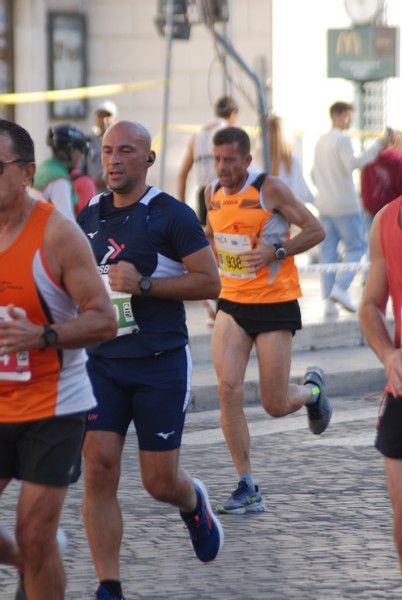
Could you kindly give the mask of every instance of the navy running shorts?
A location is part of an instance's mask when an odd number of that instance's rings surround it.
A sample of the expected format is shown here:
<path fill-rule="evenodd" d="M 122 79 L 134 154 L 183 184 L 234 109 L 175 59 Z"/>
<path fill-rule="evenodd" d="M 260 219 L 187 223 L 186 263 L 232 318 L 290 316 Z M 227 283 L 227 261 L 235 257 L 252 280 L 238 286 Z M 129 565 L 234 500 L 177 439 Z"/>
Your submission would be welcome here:
<path fill-rule="evenodd" d="M 294 336 L 296 330 L 302 329 L 300 306 L 297 300 L 289 301 L 288 302 L 256 304 L 234 302 L 224 299 L 219 299 L 217 305 L 217 311 L 221 310 L 226 313 L 232 316 L 236 322 L 249 336 L 254 338 L 261 333 L 282 330 L 291 330 Z"/>
<path fill-rule="evenodd" d="M 395 398 L 392 394 L 388 393 L 380 407 L 380 412 L 377 427 L 377 433 L 375 442 L 375 446 L 383 456 L 390 458 L 397 459 L 402 459 L 402 397 Z"/>
<path fill-rule="evenodd" d="M 87 417 L 87 412 L 19 423 L 0 423 L 0 479 L 7 479 L 14 478 L 33 483 L 52 486 L 66 486 L 77 481 L 81 472 L 81 452 L 85 434 Z"/>
<path fill-rule="evenodd" d="M 180 447 L 187 405 L 189 400 L 192 365 L 189 348 L 187 347 L 163 352 L 155 356 L 143 358 L 108 358 L 90 356 L 87 366 L 98 406 L 88 413 L 88 431 L 109 431 L 125 436 L 132 420 L 136 430 L 139 448 L 145 451 L 168 451 Z"/>

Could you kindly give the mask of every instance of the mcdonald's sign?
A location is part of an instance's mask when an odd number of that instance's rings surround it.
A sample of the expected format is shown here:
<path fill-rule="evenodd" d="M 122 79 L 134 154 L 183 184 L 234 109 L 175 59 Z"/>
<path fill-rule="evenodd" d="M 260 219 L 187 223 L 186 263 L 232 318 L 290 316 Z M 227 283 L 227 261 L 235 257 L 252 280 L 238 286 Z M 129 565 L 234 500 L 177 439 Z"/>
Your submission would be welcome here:
<path fill-rule="evenodd" d="M 399 28 L 380 26 L 361 26 L 353 28 L 328 30 L 327 42 L 328 62 L 328 77 L 338 77 L 356 81 L 365 81 L 378 80 L 399 75 Z"/>
<path fill-rule="evenodd" d="M 353 56 L 357 57 L 362 55 L 363 50 L 362 43 L 362 39 L 359 33 L 354 30 L 349 31 L 343 30 L 337 38 L 335 52 L 337 57 Z"/>

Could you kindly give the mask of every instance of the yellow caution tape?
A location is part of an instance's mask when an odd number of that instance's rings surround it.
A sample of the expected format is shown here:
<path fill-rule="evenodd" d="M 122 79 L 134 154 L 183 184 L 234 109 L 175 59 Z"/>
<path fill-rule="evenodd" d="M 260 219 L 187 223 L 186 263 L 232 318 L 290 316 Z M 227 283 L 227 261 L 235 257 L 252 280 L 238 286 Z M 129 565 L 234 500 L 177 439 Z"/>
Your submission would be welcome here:
<path fill-rule="evenodd" d="M 40 102 L 53 102 L 63 100 L 79 99 L 103 96 L 109 96 L 125 92 L 138 90 L 167 85 L 165 81 L 153 80 L 140 82 L 130 83 L 109 84 L 105 85 L 65 89 L 61 90 L 51 90 L 34 92 L 8 93 L 0 94 L 0 104 L 7 104 L 5 105 Z"/>

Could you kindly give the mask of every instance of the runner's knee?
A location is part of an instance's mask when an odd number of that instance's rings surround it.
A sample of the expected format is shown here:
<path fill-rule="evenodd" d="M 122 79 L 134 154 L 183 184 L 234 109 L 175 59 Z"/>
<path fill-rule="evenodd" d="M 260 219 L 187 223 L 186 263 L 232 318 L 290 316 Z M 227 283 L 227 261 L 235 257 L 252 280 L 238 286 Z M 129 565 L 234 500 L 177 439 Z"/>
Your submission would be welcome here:
<path fill-rule="evenodd" d="M 156 500 L 163 502 L 170 502 L 173 496 L 174 496 L 175 484 L 171 477 L 168 476 L 164 478 L 151 476 L 148 474 L 143 474 L 143 484 L 144 488 L 148 493 L 151 496 Z"/>
<path fill-rule="evenodd" d="M 120 475 L 120 465 L 116 461 L 105 455 L 94 455 L 86 454 L 85 459 L 85 480 L 86 488 L 96 489 L 102 491 L 113 489 L 117 489 Z"/>
<path fill-rule="evenodd" d="M 286 394 L 281 395 L 270 396 L 265 402 L 262 397 L 261 402 L 263 407 L 266 413 L 275 418 L 279 418 L 285 416 L 289 414 L 288 399 Z"/>

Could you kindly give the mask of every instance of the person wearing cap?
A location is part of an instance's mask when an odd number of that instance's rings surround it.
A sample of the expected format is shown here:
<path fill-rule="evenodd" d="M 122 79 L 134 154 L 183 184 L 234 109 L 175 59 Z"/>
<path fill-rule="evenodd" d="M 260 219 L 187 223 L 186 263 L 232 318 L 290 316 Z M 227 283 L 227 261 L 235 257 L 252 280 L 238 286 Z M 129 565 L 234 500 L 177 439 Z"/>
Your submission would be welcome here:
<path fill-rule="evenodd" d="M 65 216 L 75 221 L 75 209 L 78 199 L 78 195 L 74 188 L 71 172 L 78 167 L 87 149 L 87 140 L 83 132 L 73 125 L 69 124 L 64 124 L 49 128 L 46 141 L 53 155 L 38 165 L 32 186 L 31 193 L 34 198 L 53 203 Z"/>
<path fill-rule="evenodd" d="M 103 175 L 101 160 L 102 139 L 107 127 L 117 121 L 118 113 L 118 109 L 115 103 L 109 100 L 105 100 L 99 104 L 95 111 L 95 121 L 88 136 L 88 140 L 90 144 L 90 149 L 86 159 L 86 173 L 94 180 L 97 194 L 106 190 L 106 186 Z"/>

